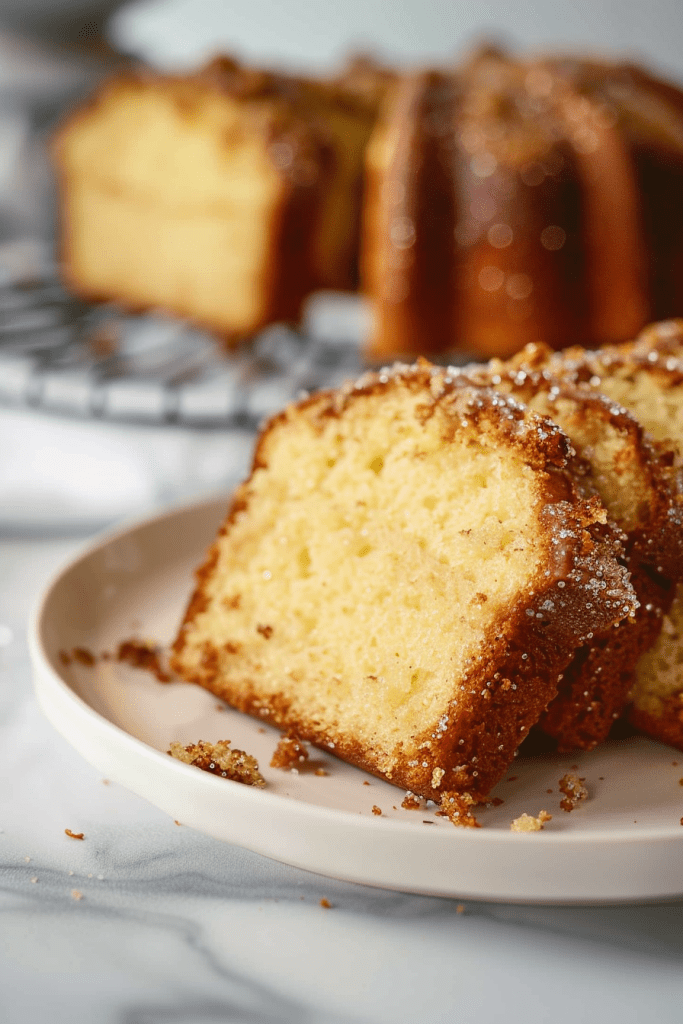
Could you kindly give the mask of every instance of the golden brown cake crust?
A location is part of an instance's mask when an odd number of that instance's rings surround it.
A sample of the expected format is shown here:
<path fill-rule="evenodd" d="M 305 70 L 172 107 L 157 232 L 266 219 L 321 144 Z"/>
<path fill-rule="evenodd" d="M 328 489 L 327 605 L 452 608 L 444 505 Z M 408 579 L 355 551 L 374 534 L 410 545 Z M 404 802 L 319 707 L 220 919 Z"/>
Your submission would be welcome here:
<path fill-rule="evenodd" d="M 424 362 L 417 366 L 399 366 L 379 374 L 370 374 L 339 391 L 321 393 L 279 414 L 266 426 L 257 444 L 252 473 L 268 473 L 271 442 L 303 417 L 315 435 L 323 433 L 328 423 L 342 423 L 366 402 L 381 402 L 394 393 L 420 397 L 415 416 L 427 423 L 435 416 L 446 445 L 463 435 L 508 451 L 533 470 L 539 490 L 538 527 L 545 554 L 533 579 L 498 615 L 490 616 L 485 638 L 460 679 L 453 679 L 453 692 L 447 712 L 436 721 L 426 722 L 419 735 L 405 736 L 402 749 L 387 762 L 386 753 L 339 731 L 334 723 L 292 708 L 293 700 L 282 693 L 264 693 L 257 675 L 242 674 L 238 684 L 227 677 L 232 660 L 241 657 L 237 646 L 220 637 L 194 638 L 195 625 L 214 599 L 209 588 L 220 561 L 222 543 L 230 544 L 231 534 L 250 514 L 251 478 L 238 489 L 227 518 L 197 577 L 197 586 L 174 646 L 172 665 L 180 675 L 211 690 L 237 708 L 328 749 L 348 761 L 423 796 L 439 800 L 441 790 L 483 798 L 507 768 L 517 748 L 556 691 L 558 675 L 565 668 L 577 646 L 633 613 L 636 603 L 625 572 L 614 559 L 621 546 L 597 499 L 581 498 L 576 465 L 568 439 L 553 422 L 527 411 L 521 404 L 483 388 L 464 388 L 447 372 Z M 236 608 L 241 597 L 225 594 Z"/>
<path fill-rule="evenodd" d="M 650 325 L 632 342 L 595 351 L 575 346 L 555 355 L 543 346 L 529 346 L 512 361 L 517 368 L 532 367 L 536 370 L 546 368 L 563 377 L 606 392 L 611 398 L 615 396 L 641 418 L 656 437 L 654 444 L 664 482 L 660 487 L 673 499 L 670 509 L 660 506 L 660 544 L 649 547 L 644 541 L 632 548 L 632 558 L 641 562 L 634 570 L 634 583 L 641 596 L 641 608 L 638 614 L 649 641 L 634 667 L 635 681 L 631 689 L 628 716 L 631 723 L 654 739 L 682 746 L 680 705 L 683 683 L 676 688 L 676 677 L 680 666 L 679 637 L 668 617 L 673 611 L 678 617 L 681 597 L 680 568 L 683 533 L 682 442 L 680 412 L 683 402 L 683 319 Z"/>
<path fill-rule="evenodd" d="M 513 366 L 496 360 L 486 366 L 472 366 L 462 371 L 463 380 L 493 385 L 558 421 L 589 466 L 586 483 L 612 492 L 615 522 L 624 532 L 625 558 L 640 605 L 636 615 L 580 649 L 562 675 L 558 692 L 539 722 L 542 729 L 557 741 L 559 750 L 591 749 L 604 740 L 626 706 L 638 659 L 654 642 L 661 628 L 662 617 L 671 602 L 672 587 L 662 585 L 661 575 L 665 570 L 671 579 L 683 578 L 683 556 L 679 533 L 671 527 L 679 512 L 677 487 L 668 453 L 661 454 L 638 422 L 625 409 L 585 385 L 571 384 L 546 370 L 531 368 L 523 350 L 512 362 Z M 607 465 L 596 457 L 596 449 L 610 440 Z M 531 358 L 539 352 L 530 348 Z M 611 504 L 603 493 L 609 511 Z"/>
<path fill-rule="evenodd" d="M 374 307 L 373 331 L 366 354 L 374 361 L 459 350 L 486 357 L 511 355 L 527 341 L 541 341 L 559 349 L 577 340 L 592 346 L 630 339 L 649 320 L 677 314 L 683 282 L 683 213 L 677 199 L 683 179 L 683 92 L 629 65 L 561 57 L 519 59 L 489 47 L 450 73 L 425 71 L 402 79 L 387 105 L 368 149 L 363 263 L 365 289 Z"/>

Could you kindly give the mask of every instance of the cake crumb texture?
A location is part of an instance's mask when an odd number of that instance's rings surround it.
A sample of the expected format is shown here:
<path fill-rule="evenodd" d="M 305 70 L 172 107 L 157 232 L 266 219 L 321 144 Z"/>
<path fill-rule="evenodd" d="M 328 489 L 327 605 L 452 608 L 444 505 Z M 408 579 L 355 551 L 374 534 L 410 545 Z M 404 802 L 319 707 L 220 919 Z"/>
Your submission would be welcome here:
<path fill-rule="evenodd" d="M 229 740 L 223 740 L 216 743 L 209 743 L 201 740 L 196 743 L 185 746 L 178 742 L 172 742 L 168 753 L 173 757 L 185 763 L 223 778 L 260 788 L 265 787 L 265 781 L 259 771 L 258 763 L 254 757 L 238 749 L 231 749 Z"/>
<path fill-rule="evenodd" d="M 572 773 L 566 773 L 559 781 L 559 788 L 563 796 L 559 806 L 565 811 L 570 812 L 575 809 L 579 804 L 587 799 L 589 794 L 588 790 L 584 784 L 586 780 Z"/>
<path fill-rule="evenodd" d="M 513 820 L 510 827 L 511 831 L 516 832 L 534 832 L 542 830 L 546 822 L 551 820 L 553 816 L 544 810 L 540 810 L 538 816 L 532 816 L 525 812 L 519 817 Z"/>
<path fill-rule="evenodd" d="M 302 741 L 294 734 L 290 734 L 281 737 L 270 762 L 271 767 L 283 769 L 288 769 L 296 767 L 308 759 L 308 750 Z"/>

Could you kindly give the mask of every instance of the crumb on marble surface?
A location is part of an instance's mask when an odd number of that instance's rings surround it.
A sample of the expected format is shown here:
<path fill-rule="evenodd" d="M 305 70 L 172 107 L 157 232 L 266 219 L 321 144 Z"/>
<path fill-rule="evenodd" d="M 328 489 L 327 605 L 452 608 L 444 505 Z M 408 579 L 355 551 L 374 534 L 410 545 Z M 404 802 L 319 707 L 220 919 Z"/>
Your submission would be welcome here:
<path fill-rule="evenodd" d="M 77 833 L 68 828 L 65 828 L 64 833 L 69 837 L 76 840 L 84 840 L 85 836 L 83 832 Z"/>
<path fill-rule="evenodd" d="M 72 899 L 78 901 L 83 899 L 83 894 L 78 890 L 77 889 L 73 889 L 72 891 L 71 889 L 71 895 Z"/>
<path fill-rule="evenodd" d="M 320 906 L 326 909 L 330 909 L 332 908 L 332 904 L 325 898 L 321 898 L 320 901 Z"/>
<path fill-rule="evenodd" d="M 372 810 L 372 814 L 376 816 L 380 816 L 382 815 L 382 811 L 381 810 L 377 805 L 373 805 Z"/>
<path fill-rule="evenodd" d="M 412 810 L 420 809 L 422 805 L 421 801 L 415 794 L 410 791 L 407 791 L 401 805 L 402 808 Z"/>
<path fill-rule="evenodd" d="M 169 754 L 182 762 L 223 778 L 259 788 L 263 788 L 266 783 L 260 772 L 257 760 L 242 750 L 230 748 L 230 740 L 223 740 L 213 743 L 200 740 L 195 744 L 184 745 L 176 741 L 170 744 Z"/>
<path fill-rule="evenodd" d="M 540 810 L 538 816 L 532 816 L 525 812 L 519 817 L 512 821 L 510 827 L 511 831 L 520 833 L 529 832 L 535 832 L 543 829 L 545 822 L 552 820 L 552 815 L 544 810 Z"/>

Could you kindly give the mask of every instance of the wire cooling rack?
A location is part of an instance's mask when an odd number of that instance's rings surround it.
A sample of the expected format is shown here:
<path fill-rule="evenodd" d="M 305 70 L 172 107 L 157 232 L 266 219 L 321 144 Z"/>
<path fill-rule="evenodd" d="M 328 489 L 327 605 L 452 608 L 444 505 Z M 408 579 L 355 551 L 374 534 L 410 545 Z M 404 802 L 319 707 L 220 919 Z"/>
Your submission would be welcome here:
<path fill-rule="evenodd" d="M 228 353 L 215 338 L 185 323 L 158 315 L 130 316 L 114 306 L 92 306 L 73 297 L 62 287 L 48 248 L 0 247 L 0 404 L 36 409 L 75 417 L 133 423 L 253 430 L 262 419 L 309 390 L 336 385 L 362 371 L 360 346 L 365 314 L 357 299 L 339 296 L 315 296 L 300 333 L 280 324 L 266 329 L 251 343 Z"/>

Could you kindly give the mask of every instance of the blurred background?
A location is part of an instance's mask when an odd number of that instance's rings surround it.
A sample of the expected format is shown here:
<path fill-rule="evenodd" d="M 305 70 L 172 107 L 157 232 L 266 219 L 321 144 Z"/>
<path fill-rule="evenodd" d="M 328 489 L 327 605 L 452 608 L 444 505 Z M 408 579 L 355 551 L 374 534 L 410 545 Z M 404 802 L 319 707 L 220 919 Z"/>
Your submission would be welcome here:
<path fill-rule="evenodd" d="M 440 2 L 425 0 L 248 0 L 139 0 L 124 4 L 109 0 L 0 0 L 0 531 L 87 530 L 129 514 L 232 485 L 247 469 L 258 419 L 319 380 L 333 383 L 355 371 L 363 311 L 357 301 L 332 297 L 312 303 L 305 328 L 319 343 L 313 362 L 294 334 L 276 330 L 260 339 L 253 356 L 220 365 L 212 339 L 195 336 L 190 363 L 181 327 L 159 319 L 129 320 L 115 359 L 92 349 L 74 356 L 74 340 L 94 331 L 107 314 L 86 309 L 58 288 L 54 265 L 55 199 L 48 152 L 49 136 L 65 111 L 94 88 L 98 80 L 131 61 L 141 60 L 163 69 L 189 69 L 222 50 L 256 63 L 305 70 L 328 69 L 353 51 L 363 50 L 405 65 L 448 61 L 483 39 L 505 42 L 520 49 L 606 53 L 641 61 L 673 80 L 683 83 L 683 3 L 679 0 L 580 0 L 560 2 Z M 197 365 L 210 368 L 197 388 Z"/>

